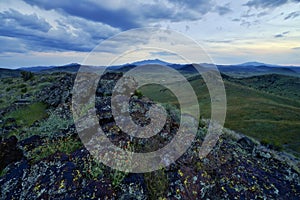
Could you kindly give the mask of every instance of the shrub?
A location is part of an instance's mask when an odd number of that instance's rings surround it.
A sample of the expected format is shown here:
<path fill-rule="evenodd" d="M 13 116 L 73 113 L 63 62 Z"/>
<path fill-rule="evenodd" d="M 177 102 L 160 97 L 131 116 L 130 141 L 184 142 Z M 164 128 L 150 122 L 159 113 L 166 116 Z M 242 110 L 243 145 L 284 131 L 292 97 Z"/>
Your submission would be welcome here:
<path fill-rule="evenodd" d="M 113 173 L 109 174 L 112 176 L 110 177 L 112 181 L 112 185 L 115 187 L 116 187 L 121 183 L 128 173 L 126 172 L 115 170 L 114 169 Z"/>
<path fill-rule="evenodd" d="M 117 170 L 113 170 L 111 174 L 110 173 L 110 177 L 112 181 L 112 185 L 115 187 L 119 186 L 119 185 L 127 175 L 128 173 L 129 172 L 125 172 Z M 134 152 L 134 145 L 129 142 L 128 141 L 128 145 L 125 147 L 127 151 L 132 152 Z M 131 162 L 131 160 L 127 160 L 126 162 Z M 126 166 L 120 166 L 122 165 L 118 166 L 123 168 Z M 125 157 L 125 155 L 123 159 L 127 159 Z"/>
<path fill-rule="evenodd" d="M 134 93 L 134 95 L 138 97 L 139 99 L 142 98 L 143 95 L 141 91 L 139 90 L 135 90 Z"/>
<path fill-rule="evenodd" d="M 159 170 L 149 173 L 145 173 L 144 176 L 148 192 L 149 192 L 150 199 L 156 199 L 163 198 L 166 194 L 166 192 L 169 186 L 168 178 L 163 168 Z"/>
<path fill-rule="evenodd" d="M 27 85 L 23 83 L 21 84 L 19 84 L 18 87 L 21 88 L 25 88 Z"/>
<path fill-rule="evenodd" d="M 103 165 L 99 162 L 93 160 L 87 159 L 88 160 L 84 162 L 83 172 L 85 173 L 88 178 L 92 179 L 96 179 L 101 175 L 103 174 Z"/>
<path fill-rule="evenodd" d="M 62 138 L 58 140 L 54 140 L 48 141 L 43 145 L 36 148 L 31 151 L 29 155 L 33 162 L 37 162 L 44 158 L 45 158 L 57 152 L 59 152 L 69 154 L 82 147 L 82 144 L 80 140 L 69 137 L 65 138 Z"/>
<path fill-rule="evenodd" d="M 34 75 L 32 72 L 24 71 L 21 72 L 21 76 L 25 82 L 26 81 L 33 79 Z"/>
<path fill-rule="evenodd" d="M 41 122 L 38 127 L 36 127 L 32 128 L 31 133 L 31 135 L 43 135 L 53 137 L 55 136 L 55 133 L 57 133 L 63 130 L 65 130 L 73 123 L 72 119 L 66 119 L 62 118 L 57 114 L 53 112 L 50 112 L 49 117 Z"/>
<path fill-rule="evenodd" d="M 22 88 L 21 91 L 22 93 L 26 93 L 27 92 L 27 88 L 25 87 L 26 88 Z"/>
<path fill-rule="evenodd" d="M 170 116 L 175 122 L 180 123 L 181 114 L 180 109 L 176 106 L 172 104 L 167 103 L 163 103 L 165 104 L 162 104 L 167 112 Z"/>

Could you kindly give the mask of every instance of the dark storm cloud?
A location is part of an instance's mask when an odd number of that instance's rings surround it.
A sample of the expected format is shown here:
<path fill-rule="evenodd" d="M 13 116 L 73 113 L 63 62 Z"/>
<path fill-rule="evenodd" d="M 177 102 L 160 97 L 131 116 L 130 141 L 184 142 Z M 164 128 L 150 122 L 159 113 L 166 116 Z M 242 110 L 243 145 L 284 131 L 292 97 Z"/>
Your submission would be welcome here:
<path fill-rule="evenodd" d="M 300 2 L 300 0 L 251 0 L 249 1 L 245 4 L 244 5 L 249 7 L 262 8 L 274 8 L 285 4 L 289 2 L 293 2 L 298 3 Z"/>
<path fill-rule="evenodd" d="M 86 1 L 78 1 L 74 2 L 73 0 L 54 0 L 50 1 L 46 0 L 23 0 L 28 4 L 42 8 L 48 10 L 54 9 L 55 10 L 59 10 L 67 14 L 84 18 L 90 20 L 104 23 L 114 27 L 118 27 L 122 29 L 126 29 L 130 28 L 139 27 L 139 26 L 134 20 L 136 17 L 134 13 L 131 13 L 124 9 L 110 10 L 100 6 L 94 2 Z"/>
<path fill-rule="evenodd" d="M 72 24 L 77 28 L 73 30 L 73 34 L 70 33 L 69 24 L 65 23 L 61 21 L 57 21 L 58 25 L 54 28 L 44 19 L 34 14 L 29 15 L 21 13 L 15 10 L 10 9 L 9 11 L 3 11 L 0 15 L 0 25 L 1 44 L 11 44 L 6 46 L 8 52 L 24 52 L 25 50 L 42 51 L 62 51 L 66 50 L 77 51 L 89 51 L 97 45 L 99 41 L 105 39 L 114 33 L 113 29 L 105 25 L 96 24 L 92 22 L 86 21 L 79 19 L 72 19 Z"/>
<path fill-rule="evenodd" d="M 44 20 L 45 19 L 40 18 L 35 14 L 29 14 L 31 15 L 24 14 L 12 9 L 8 10 L 1 13 L 0 14 L 0 19 L 1 25 L 0 29 L 4 32 L 3 27 L 6 27 L 8 24 L 12 26 L 20 26 L 27 27 L 27 29 L 30 29 L 38 31 L 47 32 L 51 27 L 51 25 Z"/>
<path fill-rule="evenodd" d="M 134 28 L 142 27 L 146 25 L 150 22 L 159 22 L 162 20 L 166 20 L 174 22 L 183 21 L 191 21 L 201 19 L 202 16 L 212 10 L 214 6 L 210 1 L 204 0 L 187 0 L 163 1 L 155 4 L 139 3 L 133 3 L 131 7 L 130 2 L 126 6 L 116 9 L 108 8 L 101 4 L 86 0 L 87 1 L 76 1 L 76 3 L 71 0 L 54 0 L 50 1 L 46 0 L 23 0 L 27 3 L 33 6 L 37 6 L 46 10 L 55 10 L 65 14 L 66 15 L 76 16 L 85 19 L 103 23 L 123 30 Z M 224 13 L 229 10 L 225 8 L 219 8 L 219 13 Z"/>
<path fill-rule="evenodd" d="M 54 10 L 59 13 L 62 17 L 54 20 L 56 24 L 47 22 L 47 20 L 36 14 L 32 14 L 28 15 L 12 9 L 0 13 L 0 35 L 13 38 L 17 38 L 19 42 L 23 43 L 23 48 L 35 51 L 50 51 L 54 50 L 61 51 L 67 50 L 80 51 L 89 51 L 95 47 L 99 42 L 123 30 L 148 26 L 151 23 L 170 22 L 193 21 L 201 19 L 203 15 L 209 12 L 216 12 L 220 15 L 224 15 L 232 11 L 228 4 L 224 6 L 217 6 L 206 0 L 163 0 L 159 2 L 145 3 L 137 2 L 139 3 L 132 2 L 120 3 L 117 8 L 113 6 L 114 1 L 110 2 L 112 5 L 108 6 L 95 1 L 89 0 L 79 1 L 75 2 L 71 0 L 54 0 L 50 1 L 46 0 L 22 0 L 30 5 L 38 7 L 42 10 Z"/>

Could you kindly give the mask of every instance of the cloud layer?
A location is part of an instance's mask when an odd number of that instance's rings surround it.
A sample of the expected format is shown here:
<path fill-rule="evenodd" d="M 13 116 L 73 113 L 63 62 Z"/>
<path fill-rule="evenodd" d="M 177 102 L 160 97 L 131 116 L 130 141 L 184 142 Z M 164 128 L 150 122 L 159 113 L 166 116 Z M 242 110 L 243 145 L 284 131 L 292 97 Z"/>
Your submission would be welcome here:
<path fill-rule="evenodd" d="M 89 52 L 100 42 L 120 32 L 134 28 L 154 26 L 174 29 L 188 34 L 196 40 L 200 39 L 211 48 L 223 48 L 227 45 L 243 45 L 235 48 L 244 48 L 245 44 L 255 43 L 260 34 L 264 34 L 266 40 L 272 38 L 277 41 L 297 37 L 297 30 L 293 26 L 299 20 L 300 12 L 296 8 L 300 0 L 242 0 L 242 2 L 217 0 L 130 0 L 126 1 L 114 0 L 105 1 L 89 0 L 76 1 L 70 0 L 11 0 L 13 1 L 3 0 L 0 4 L 0 43 L 1 41 L 0 52 L 4 55 L 11 53 L 18 53 L 23 55 L 34 52 Z M 118 43 L 109 48 L 113 53 L 118 47 Z M 281 27 L 279 23 L 286 23 L 285 28 Z M 294 48 L 289 45 L 289 49 Z"/>

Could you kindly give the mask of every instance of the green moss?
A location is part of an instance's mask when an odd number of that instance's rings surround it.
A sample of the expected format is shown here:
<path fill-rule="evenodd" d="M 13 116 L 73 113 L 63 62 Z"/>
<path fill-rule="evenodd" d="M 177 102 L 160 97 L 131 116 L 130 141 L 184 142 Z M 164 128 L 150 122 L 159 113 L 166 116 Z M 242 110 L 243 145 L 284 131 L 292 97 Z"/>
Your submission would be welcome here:
<path fill-rule="evenodd" d="M 46 105 L 40 102 L 37 102 L 24 107 L 22 107 L 12 112 L 8 115 L 8 118 L 12 118 L 16 119 L 18 125 L 27 127 L 31 126 L 34 122 L 42 119 L 46 117 L 47 117 L 46 109 L 47 107 Z"/>

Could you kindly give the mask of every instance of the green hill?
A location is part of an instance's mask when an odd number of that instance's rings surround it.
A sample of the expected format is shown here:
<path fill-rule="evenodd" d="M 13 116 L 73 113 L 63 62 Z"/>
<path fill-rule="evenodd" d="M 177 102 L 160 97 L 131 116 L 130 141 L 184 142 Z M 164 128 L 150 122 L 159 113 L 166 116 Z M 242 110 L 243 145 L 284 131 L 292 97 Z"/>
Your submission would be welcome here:
<path fill-rule="evenodd" d="M 270 146 L 277 149 L 283 149 L 299 155 L 300 151 L 300 145 L 298 144 L 300 140 L 300 103 L 297 97 L 297 87 L 295 82 L 290 81 L 298 78 L 275 75 L 267 75 L 262 77 L 257 76 L 252 78 L 236 79 L 224 76 L 227 99 L 227 113 L 225 127 L 226 127 L 253 137 Z M 210 97 L 206 86 L 204 82 L 198 75 L 189 79 L 192 86 L 196 92 L 199 102 L 202 117 L 206 118 L 210 118 Z M 149 85 L 141 88 L 142 93 L 153 100 L 165 103 L 170 103 L 177 104 L 176 97 L 169 91 L 158 85 Z M 271 86 L 263 88 L 262 85 L 270 81 L 276 77 L 275 86 Z M 259 82 L 256 80 L 262 80 Z"/>

